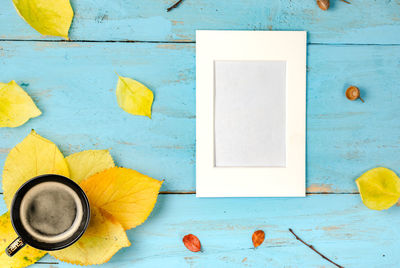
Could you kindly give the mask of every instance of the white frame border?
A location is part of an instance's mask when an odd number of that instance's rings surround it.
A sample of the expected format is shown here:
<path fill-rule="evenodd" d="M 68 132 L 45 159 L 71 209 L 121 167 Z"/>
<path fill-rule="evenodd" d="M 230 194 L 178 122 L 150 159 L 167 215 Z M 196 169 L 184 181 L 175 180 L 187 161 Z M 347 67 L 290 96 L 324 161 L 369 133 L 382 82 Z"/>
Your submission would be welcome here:
<path fill-rule="evenodd" d="M 196 197 L 305 197 L 306 123 L 306 67 L 307 33 L 303 31 L 196 31 Z M 215 60 L 286 60 L 286 167 L 215 167 L 214 162 L 214 64 Z"/>

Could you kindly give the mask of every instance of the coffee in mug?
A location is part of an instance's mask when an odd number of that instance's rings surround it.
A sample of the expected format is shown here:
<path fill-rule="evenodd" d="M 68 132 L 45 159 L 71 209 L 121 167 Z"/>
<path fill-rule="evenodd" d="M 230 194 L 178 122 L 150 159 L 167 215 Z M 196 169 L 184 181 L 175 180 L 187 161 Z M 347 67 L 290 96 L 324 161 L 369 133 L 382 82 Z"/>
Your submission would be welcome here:
<path fill-rule="evenodd" d="M 13 255 L 26 244 L 39 249 L 48 251 L 62 249 L 72 244 L 79 239 L 86 229 L 90 218 L 90 211 L 88 199 L 82 189 L 73 181 L 63 176 L 50 174 L 37 177 L 30 180 L 20 187 L 14 197 L 11 208 L 11 219 L 15 230 L 19 236 L 6 250 L 9 256 Z"/>
<path fill-rule="evenodd" d="M 58 182 L 44 182 L 33 187 L 26 193 L 21 202 L 20 213 L 21 221 L 23 226 L 36 240 L 46 242 L 56 242 L 63 241 L 77 230 L 82 219 L 82 205 L 77 194 L 67 186 Z"/>

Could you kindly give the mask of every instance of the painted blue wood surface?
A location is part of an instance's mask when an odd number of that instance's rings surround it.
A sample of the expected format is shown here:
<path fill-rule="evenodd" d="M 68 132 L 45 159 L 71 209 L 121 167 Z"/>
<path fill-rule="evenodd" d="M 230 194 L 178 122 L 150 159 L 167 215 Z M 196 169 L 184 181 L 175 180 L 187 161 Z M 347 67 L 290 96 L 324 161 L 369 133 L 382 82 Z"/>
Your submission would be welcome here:
<path fill-rule="evenodd" d="M 27 135 L 32 128 L 59 145 L 65 155 L 83 150 L 109 148 L 118 165 L 129 167 L 165 181 L 162 191 L 178 193 L 195 191 L 195 43 L 195 29 L 287 30 L 307 30 L 309 34 L 307 88 L 307 184 L 309 193 L 327 193 L 292 199 L 284 198 L 197 199 L 193 194 L 162 194 L 153 213 L 145 224 L 127 233 L 133 245 L 117 253 L 105 267 L 334 267 L 291 236 L 286 228 L 292 227 L 299 236 L 345 267 L 398 267 L 400 258 L 396 251 L 400 245 L 399 219 L 400 207 L 381 212 L 368 210 L 361 202 L 353 180 L 366 170 L 379 165 L 389 167 L 400 173 L 400 85 L 400 0 L 363 1 L 353 0 L 351 6 L 339 1 L 331 1 L 331 10 L 324 12 L 317 8 L 314 1 L 262 0 L 233 1 L 187 0 L 177 9 L 169 13 L 164 10 L 174 1 L 84 0 L 71 0 L 76 15 L 70 32 L 72 42 L 46 42 L 60 39 L 52 37 L 42 37 L 19 18 L 9 0 L 3 0 L 0 5 L 0 83 L 15 79 L 35 100 L 43 115 L 16 129 L 0 129 L 0 166 L 2 166 L 10 149 Z M 155 92 L 152 120 L 127 114 L 117 107 L 114 90 L 117 80 L 115 72 L 141 81 Z M 195 233 L 201 240 L 204 252 L 196 254 L 187 251 L 180 240 L 186 233 Z M 352 84 L 359 86 L 366 103 L 348 101 L 344 96 L 345 88 Z M 258 229 L 265 229 L 267 236 L 266 242 L 256 250 L 252 249 L 251 234 Z M 36 267 L 73 267 L 46 255 Z M 108 42 L 125 40 L 144 41 L 140 43 Z M 0 207 L 3 213 L 6 207 L 1 201 Z M 79 41 L 101 41 L 94 43 Z"/>
<path fill-rule="evenodd" d="M 1 42 L 1 46 L 7 55 L 0 59 L 0 64 L 13 67 L 4 70 L 0 75 L 0 81 L 14 79 L 32 95 L 38 106 L 43 112 L 43 117 L 39 117 L 19 128 L 11 129 L 0 129 L 0 148 L 6 152 L 1 154 L 1 164 L 3 164 L 9 147 L 13 146 L 25 137 L 31 128 L 58 144 L 65 155 L 87 149 L 110 149 L 118 165 L 132 168 L 159 179 L 166 179 L 164 190 L 194 190 L 195 156 L 195 102 L 194 69 L 194 44 L 185 45 L 179 49 L 152 44 L 98 44 Z M 118 107 L 115 94 L 115 89 L 118 77 L 116 73 L 134 78 L 142 82 L 152 89 L 155 95 L 152 119 L 128 114 Z"/>
<path fill-rule="evenodd" d="M 339 0 L 331 1 L 331 8 L 327 11 L 323 11 L 318 8 L 314 0 L 305 1 L 283 0 L 268 1 L 264 0 L 218 0 L 185 0 L 179 8 L 167 13 L 166 8 L 173 4 L 176 0 L 147 0 L 143 1 L 133 0 L 71 0 L 72 5 L 76 14 L 70 32 L 70 38 L 74 40 L 130 40 L 153 41 L 194 41 L 196 29 L 276 30 L 304 30 L 309 31 L 309 41 L 313 43 L 362 43 L 385 44 L 400 43 L 400 0 L 394 0 L 352 0 L 351 6 Z M 44 38 L 32 29 L 17 15 L 10 0 L 1 0 L 0 11 L 0 39 L 56 39 L 54 38 Z"/>
<path fill-rule="evenodd" d="M 132 245 L 119 251 L 108 263 L 101 266 L 122 268 L 135 267 L 301 267 L 334 267 L 298 241 L 287 231 L 291 227 L 302 239 L 311 244 L 328 257 L 346 267 L 397 267 L 400 260 L 398 249 L 400 245 L 400 234 L 398 226 L 400 225 L 400 208 L 393 208 L 384 212 L 369 211 L 362 203 L 358 195 L 312 195 L 305 198 L 253 198 L 200 199 L 192 195 L 161 195 L 155 209 L 144 225 L 127 232 Z M 193 253 L 187 250 L 182 243 L 182 237 L 189 233 L 196 234 L 201 241 L 203 252 Z M 265 230 L 266 236 L 265 243 L 255 250 L 252 245 L 251 237 L 253 232 L 259 229 Z M 42 264 L 34 266 L 38 268 L 47 267 L 80 267 L 63 263 L 50 265 Z M 40 262 L 59 262 L 50 256 L 46 256 Z M 5 206 L 3 201 L 0 209 L 5 212 Z"/>
<path fill-rule="evenodd" d="M 110 148 L 113 155 L 119 165 L 135 169 L 159 179 L 166 179 L 162 191 L 195 191 L 195 44 L 93 43 L 12 42 L 1 42 L 2 54 L 0 64 L 5 67 L 0 74 L 0 81 L 5 82 L 14 79 L 32 95 L 43 114 L 17 129 L 0 129 L 0 165 L 3 165 L 9 149 L 24 138 L 32 128 L 58 144 L 65 155 L 87 149 L 99 149 Z M 320 192 L 351 193 L 357 191 L 354 179 L 370 168 L 381 165 L 400 171 L 400 156 L 398 152 L 400 144 L 400 110 L 396 104 L 400 101 L 400 90 L 398 82 L 400 75 L 400 46 L 308 45 L 307 121 L 307 182 L 310 192 Z M 155 93 L 152 119 L 128 114 L 119 108 L 116 102 L 115 89 L 117 78 L 115 72 L 137 79 L 150 87 Z M 344 97 L 345 89 L 352 84 L 359 86 L 365 102 L 351 102 Z"/>

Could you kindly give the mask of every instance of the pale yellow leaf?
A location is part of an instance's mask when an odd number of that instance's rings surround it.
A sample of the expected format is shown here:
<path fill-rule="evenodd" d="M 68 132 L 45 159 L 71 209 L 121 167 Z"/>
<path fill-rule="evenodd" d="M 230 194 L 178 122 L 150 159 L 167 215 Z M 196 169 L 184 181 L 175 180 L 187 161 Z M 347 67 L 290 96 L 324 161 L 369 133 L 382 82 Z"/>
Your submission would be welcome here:
<path fill-rule="evenodd" d="M 119 76 L 116 92 L 118 105 L 125 111 L 134 115 L 149 116 L 147 117 L 151 118 L 151 109 L 154 97 L 153 92 L 145 86 L 139 82 L 130 78 Z"/>
<path fill-rule="evenodd" d="M 42 137 L 32 130 L 32 131 L 22 142 L 18 144 L 11 150 L 6 159 L 3 171 L 3 187 L 4 197 L 8 210 L 10 207 L 12 199 L 15 193 L 21 185 L 30 179 L 39 175 L 48 174 L 58 174 L 68 177 L 69 173 L 68 166 L 62 154 L 54 143 Z"/>
<path fill-rule="evenodd" d="M 30 119 L 41 115 L 41 111 L 37 108 L 35 104 L 29 95 L 28 95 L 14 80 L 8 83 L 0 83 L 0 127 L 17 127 L 22 125 Z"/>
<path fill-rule="evenodd" d="M 44 35 L 60 36 L 68 39 L 68 33 L 74 14 L 69 0 L 13 0 L 14 5 L 19 15 L 32 27 L 40 33 Z"/>
<path fill-rule="evenodd" d="M 46 252 L 27 246 L 18 251 L 13 257 L 9 257 L 5 252 L 5 248 L 18 237 L 14 230 L 11 223 L 9 214 L 8 212 L 0 216 L 0 267 L 15 268 L 19 268 L 26 267 L 34 263 L 42 258 L 46 253 Z"/>
<path fill-rule="evenodd" d="M 130 246 L 130 243 L 121 224 L 117 221 L 108 213 L 92 206 L 91 209 L 91 219 L 88 228 L 82 237 L 72 245 L 64 249 L 56 251 L 49 252 L 50 255 L 62 261 L 74 264 L 85 265 L 101 264 L 106 262 L 121 248 Z"/>
<path fill-rule="evenodd" d="M 162 182 L 142 174 L 134 170 L 123 168 L 114 167 L 94 175 L 80 184 L 87 195 L 91 204 L 104 210 L 113 215 L 118 222 L 120 222 L 125 229 L 129 229 L 141 224 L 147 219 L 154 207 Z"/>
<path fill-rule="evenodd" d="M 371 209 L 378 210 L 388 209 L 396 203 L 400 197 L 400 179 L 394 172 L 389 169 L 381 167 L 377 167 L 366 172 L 355 181 L 357 185 L 363 202 L 367 207 Z"/>
<path fill-rule="evenodd" d="M 110 168 L 115 166 L 112 158 L 108 150 L 89 150 L 80 152 L 70 155 L 65 158 L 68 164 L 70 173 L 70 179 L 74 180 L 78 184 L 92 175 Z"/>

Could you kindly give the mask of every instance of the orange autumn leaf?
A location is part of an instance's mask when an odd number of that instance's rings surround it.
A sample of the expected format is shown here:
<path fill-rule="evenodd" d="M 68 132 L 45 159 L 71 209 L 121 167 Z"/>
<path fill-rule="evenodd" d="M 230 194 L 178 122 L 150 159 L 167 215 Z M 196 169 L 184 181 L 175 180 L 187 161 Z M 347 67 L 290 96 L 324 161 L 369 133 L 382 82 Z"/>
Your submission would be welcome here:
<path fill-rule="evenodd" d="M 111 214 L 117 221 L 121 223 L 125 230 L 133 228 L 143 223 L 150 214 L 154 207 L 162 182 L 142 174 L 134 170 L 124 168 L 114 167 L 91 176 L 80 184 L 87 195 L 91 204 Z"/>
<path fill-rule="evenodd" d="M 193 252 L 197 252 L 201 251 L 201 244 L 200 240 L 196 236 L 192 234 L 188 234 L 183 237 L 182 241 L 187 249 Z"/>
<path fill-rule="evenodd" d="M 258 230 L 254 232 L 252 236 L 252 240 L 254 247 L 255 248 L 256 248 L 261 245 L 264 241 L 265 237 L 265 235 L 264 231 L 260 230 Z"/>
<path fill-rule="evenodd" d="M 64 249 L 56 251 L 49 252 L 49 254 L 61 261 L 67 262 L 72 264 L 87 265 L 101 264 L 109 261 L 116 252 L 122 248 L 130 246 L 130 243 L 123 227 L 113 216 L 104 211 L 95 207 L 91 207 L 91 220 L 88 228 L 80 239 L 72 245 Z"/>

